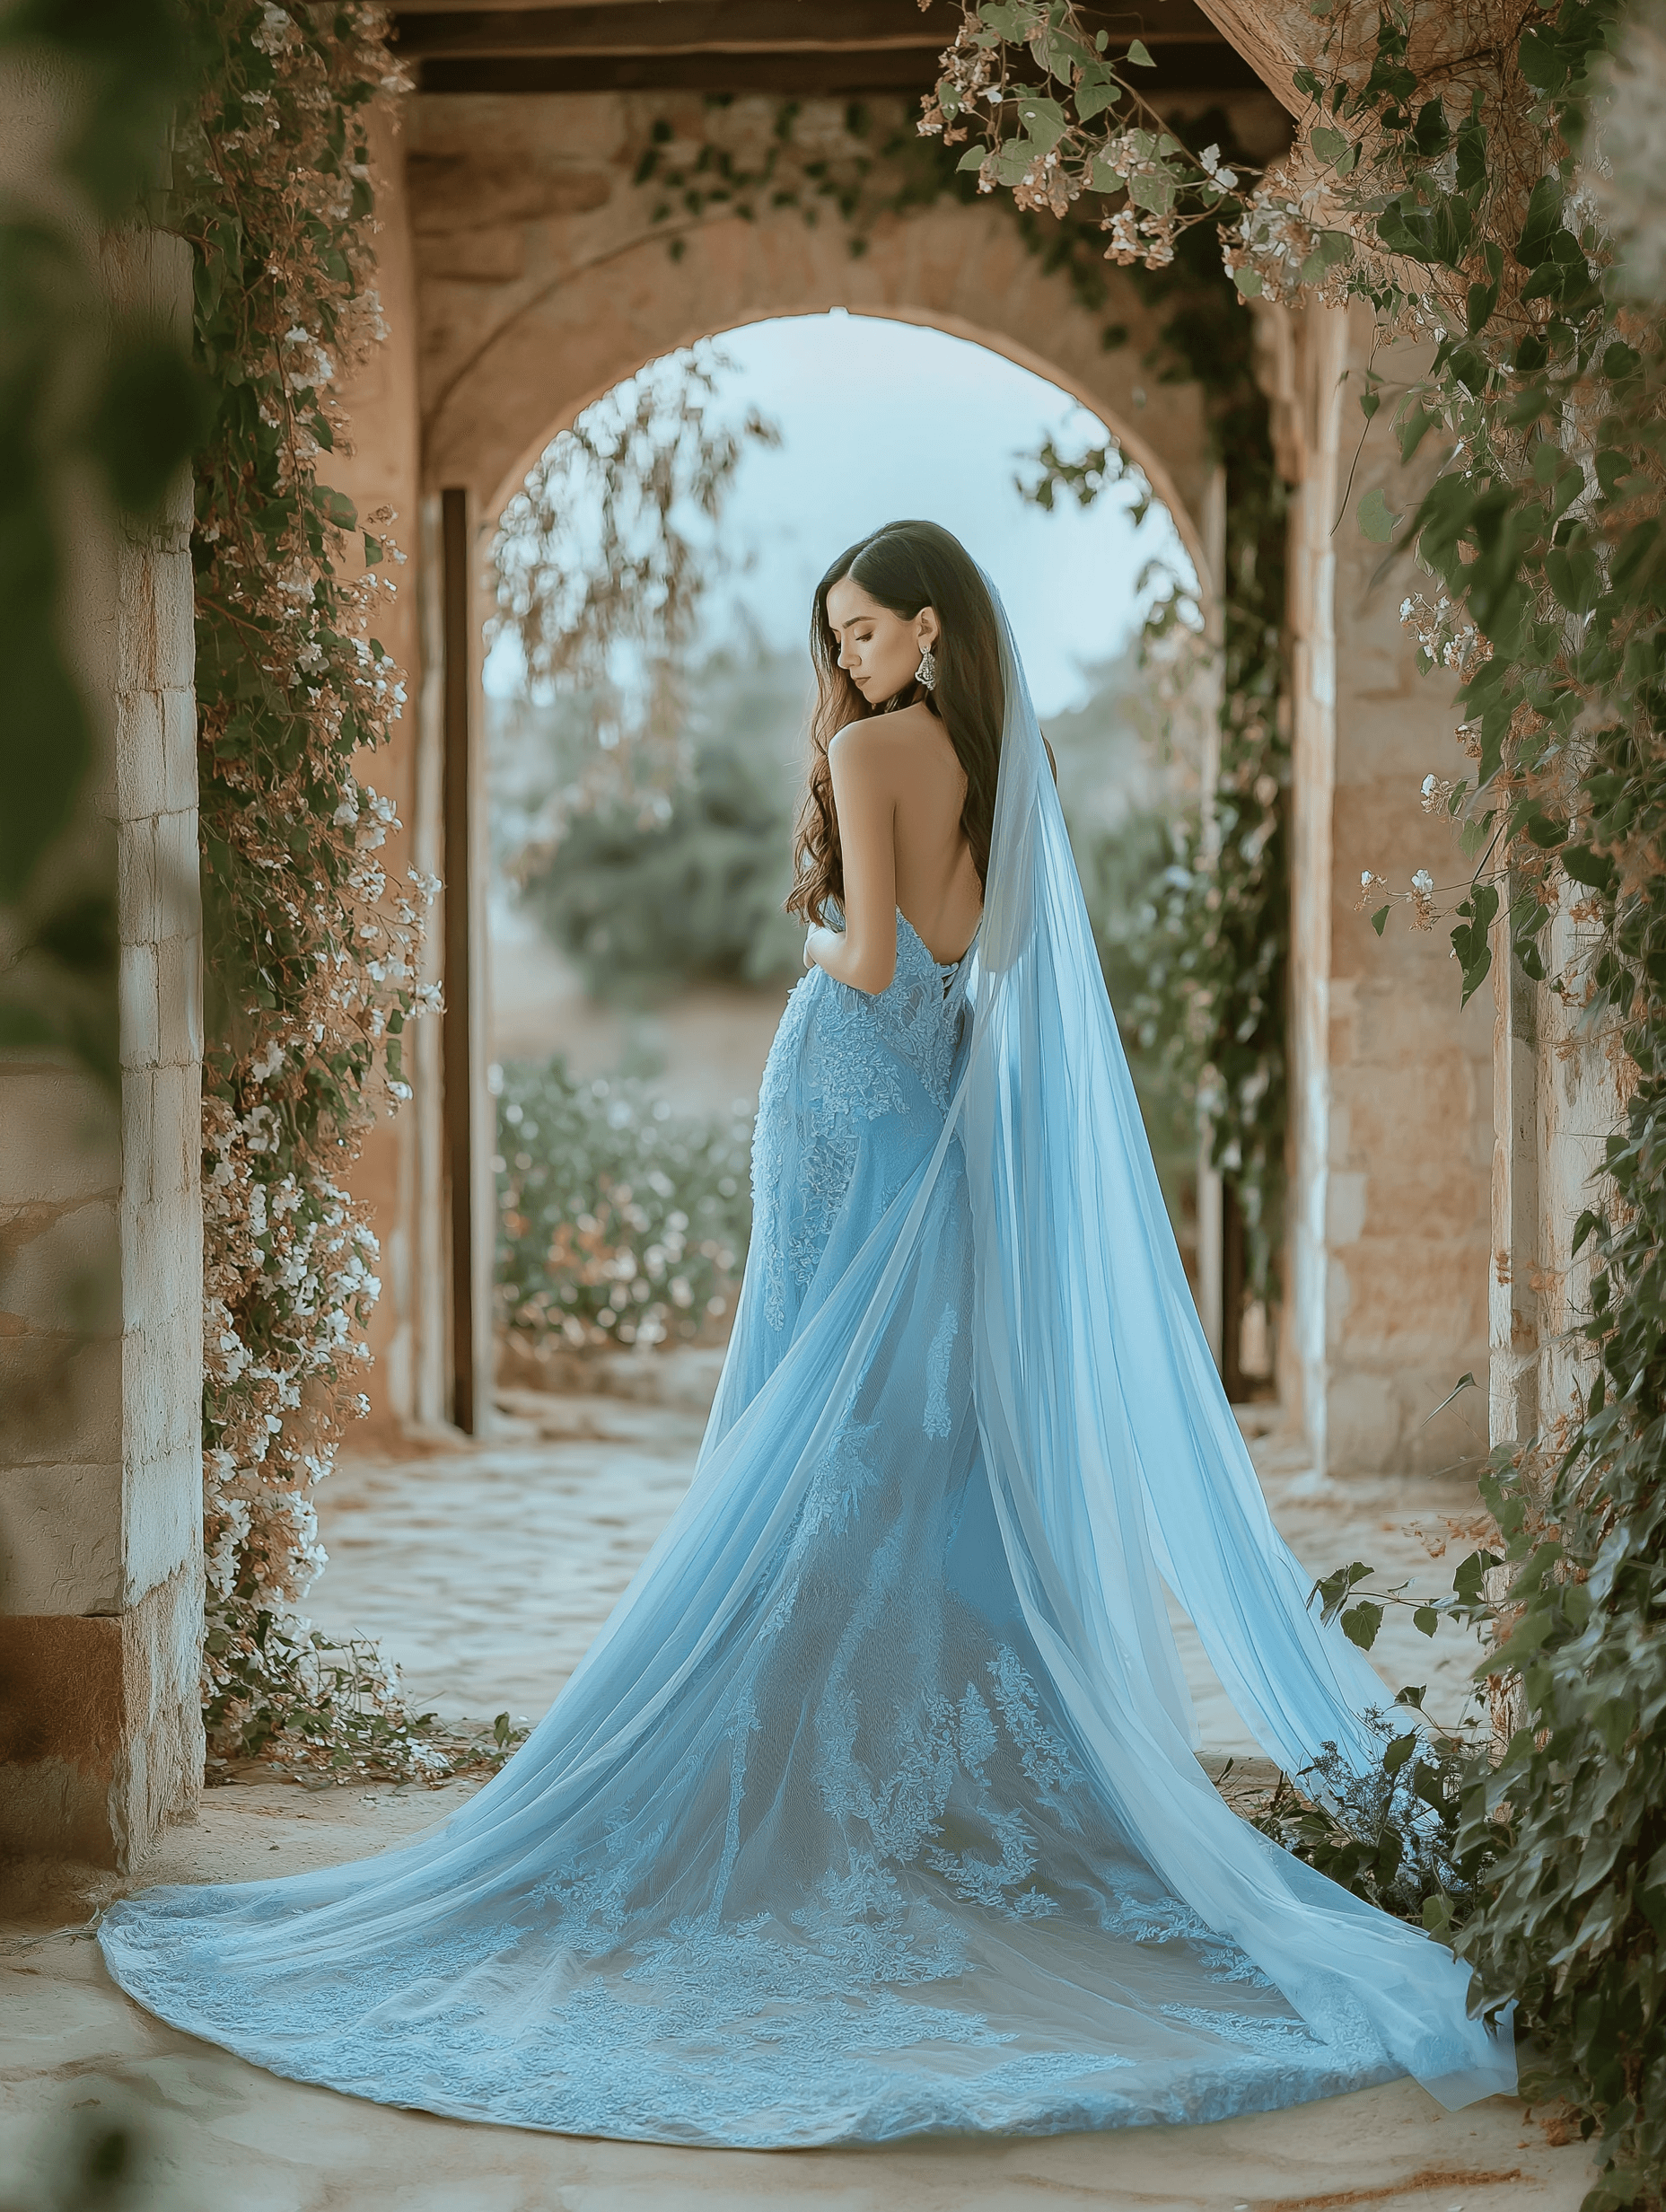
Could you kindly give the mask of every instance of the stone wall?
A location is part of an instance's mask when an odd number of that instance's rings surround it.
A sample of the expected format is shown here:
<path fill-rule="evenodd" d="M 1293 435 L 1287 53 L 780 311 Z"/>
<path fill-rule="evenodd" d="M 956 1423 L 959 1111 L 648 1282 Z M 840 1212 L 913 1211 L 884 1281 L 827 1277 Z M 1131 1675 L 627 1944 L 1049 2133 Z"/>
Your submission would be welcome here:
<path fill-rule="evenodd" d="M 202 1628 L 201 1473 L 200 959 L 189 486 L 182 480 L 156 527 L 136 532 L 84 502 L 74 543 L 72 625 L 85 685 L 105 731 L 103 767 L 52 865 L 77 868 L 116 885 L 120 943 L 120 1102 L 76 1066 L 10 1052 L 0 1059 L 0 1848 L 127 1866 L 167 1820 L 194 1811 L 204 1761 L 198 1667 Z M 189 315 L 191 256 L 182 241 L 145 233 L 107 241 L 102 262 L 110 297 L 182 328 Z"/>

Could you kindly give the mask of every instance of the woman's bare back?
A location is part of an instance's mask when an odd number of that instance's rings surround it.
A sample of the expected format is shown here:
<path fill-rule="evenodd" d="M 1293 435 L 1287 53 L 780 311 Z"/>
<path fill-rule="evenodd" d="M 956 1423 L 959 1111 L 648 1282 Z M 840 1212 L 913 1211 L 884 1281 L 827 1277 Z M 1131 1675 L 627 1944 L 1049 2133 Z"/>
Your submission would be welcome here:
<path fill-rule="evenodd" d="M 916 703 L 876 721 L 898 747 L 893 768 L 897 802 L 893 817 L 897 905 L 936 961 L 947 963 L 964 953 L 982 914 L 983 889 L 960 824 L 968 781 L 944 727 L 925 705 Z"/>
<path fill-rule="evenodd" d="M 813 928 L 807 938 L 806 956 L 852 987 L 872 993 L 887 988 L 896 970 L 896 915 L 899 910 L 937 961 L 957 961 L 968 947 L 982 911 L 982 885 L 960 827 L 967 780 L 944 728 L 922 703 L 899 710 L 864 718 L 840 730 L 828 749 L 844 877 L 844 929 Z"/>

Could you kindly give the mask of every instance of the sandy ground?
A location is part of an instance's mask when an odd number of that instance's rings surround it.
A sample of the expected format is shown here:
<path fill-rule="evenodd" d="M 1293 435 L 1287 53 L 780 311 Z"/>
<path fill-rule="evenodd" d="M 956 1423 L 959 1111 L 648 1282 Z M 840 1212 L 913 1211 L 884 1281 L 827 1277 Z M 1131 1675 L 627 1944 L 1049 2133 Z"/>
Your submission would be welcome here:
<path fill-rule="evenodd" d="M 131 2212 L 602 2212 L 806 2206 L 837 2212 L 1027 2212 L 1080 2205 L 1119 2212 L 1575 2212 L 1591 2175 L 1580 2145 L 1556 2146 L 1508 2099 L 1449 2115 L 1408 2082 L 1287 2111 L 1189 2129 L 1158 2128 L 1027 2142 L 941 2139 L 882 2149 L 773 2154 L 691 2151 L 541 2136 L 390 2110 L 282 2081 L 153 2021 L 111 1986 L 83 1921 L 113 1884 L 58 1874 L 36 1890 L 14 1883 L 0 1933 L 0 2206 L 45 2212 L 45 2175 L 70 2131 L 117 2120 L 134 2128 L 142 2167 Z M 680 1496 L 693 1462 L 712 1361 L 682 1354 L 660 1373 L 662 1403 L 618 1397 L 511 1398 L 502 1435 L 488 1445 L 344 1467 L 320 1498 L 331 1565 L 311 1602 L 319 1621 L 383 1637 L 421 1700 L 451 1717 L 537 1715 L 555 1692 Z M 315 1793 L 266 1780 L 211 1791 L 197 1825 L 172 1830 L 133 1884 L 265 1876 L 373 1853 L 436 1821 L 478 1783 L 465 1778 L 439 1789 L 359 1786 Z M 1289 1447 L 1265 1436 L 1254 1447 L 1280 1526 L 1315 1572 L 1353 1557 L 1373 1561 L 1434 1593 L 1449 1576 L 1404 1529 L 1462 1504 L 1423 1486 L 1315 1484 Z M 1429 1682 L 1431 1707 L 1451 1713 L 1462 1702 L 1466 1654 L 1419 1637 L 1405 1617 L 1381 1654 L 1389 1680 Z M 1187 1656 L 1212 1762 L 1250 1748 L 1191 1638 Z"/>

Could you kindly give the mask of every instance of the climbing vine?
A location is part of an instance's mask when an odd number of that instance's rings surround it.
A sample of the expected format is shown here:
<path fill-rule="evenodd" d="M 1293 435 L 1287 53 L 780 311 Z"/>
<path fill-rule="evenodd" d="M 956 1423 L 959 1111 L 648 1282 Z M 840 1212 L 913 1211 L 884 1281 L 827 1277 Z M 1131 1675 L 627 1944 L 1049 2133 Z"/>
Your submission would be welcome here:
<path fill-rule="evenodd" d="M 1562 1005 L 1570 1053 L 1608 1056 L 1626 1107 L 1570 1245 L 1591 1255 L 1581 1398 L 1539 1440 L 1499 1451 L 1483 1488 L 1503 1533 L 1504 1604 L 1477 1604 L 1491 1550 L 1466 1560 L 1457 1607 L 1494 1616 L 1488 1678 L 1509 1686 L 1517 1725 L 1498 1753 L 1473 1752 L 1440 1795 L 1460 1804 L 1453 1846 L 1478 1880 L 1460 1915 L 1437 1886 L 1422 1909 L 1475 1969 L 1475 2002 L 1515 2001 L 1535 2040 L 1525 2085 L 1535 2097 L 1565 2098 L 1605 2158 L 1588 2210 L 1659 2204 L 1666 2155 L 1666 344 L 1658 221 L 1666 45 L 1659 8 L 1578 0 L 1469 17 L 1425 3 L 1316 6 L 1311 52 L 1293 81 L 1310 104 L 1290 160 L 1217 204 L 1224 263 L 1245 296 L 1370 300 L 1385 332 L 1419 335 L 1434 347 L 1430 371 L 1399 402 L 1395 422 L 1404 459 L 1431 448 L 1439 465 L 1429 490 L 1402 516 L 1373 493 L 1357 516 L 1368 538 L 1412 546 L 1431 581 L 1406 604 L 1426 662 L 1456 675 L 1472 776 L 1427 781 L 1425 798 L 1462 821 L 1475 874 L 1456 894 L 1452 942 L 1466 996 L 1485 979 L 1498 941 L 1536 989 Z M 1098 195 L 1111 253 L 1163 262 L 1175 206 L 1201 204 L 1220 182 L 1176 143 L 1144 143 L 1110 117 L 1070 7 L 1023 0 L 969 8 L 936 109 L 974 114 L 991 158 L 1055 199 Z M 1021 56 L 1038 91 L 971 110 L 977 54 Z M 1427 924 L 1441 897 L 1426 870 L 1400 898 Z M 1359 404 L 1370 422 L 1382 396 L 1369 380 Z"/>
<path fill-rule="evenodd" d="M 199 790 L 209 993 L 205 1063 L 206 1716 L 213 1758 L 266 1752 L 335 1770 L 443 1769 L 444 1759 L 410 1734 L 393 1677 L 364 1646 L 330 1646 L 294 1612 L 322 1564 L 311 1493 L 330 1470 L 366 1356 L 362 1331 L 378 1291 L 376 1238 L 345 1184 L 373 1114 L 409 1096 L 399 1057 L 405 1023 L 432 1000 L 416 964 L 433 883 L 385 864 L 395 811 L 355 770 L 355 757 L 384 742 L 405 698 L 400 677 L 373 632 L 397 556 L 380 532 L 390 514 L 361 518 L 328 475 L 345 442 L 339 378 L 379 336 L 366 118 L 394 83 L 380 8 L 195 1 L 197 27 L 217 57 L 202 101 L 177 128 L 173 221 L 194 247 L 196 352 L 216 406 L 194 471 Z"/>

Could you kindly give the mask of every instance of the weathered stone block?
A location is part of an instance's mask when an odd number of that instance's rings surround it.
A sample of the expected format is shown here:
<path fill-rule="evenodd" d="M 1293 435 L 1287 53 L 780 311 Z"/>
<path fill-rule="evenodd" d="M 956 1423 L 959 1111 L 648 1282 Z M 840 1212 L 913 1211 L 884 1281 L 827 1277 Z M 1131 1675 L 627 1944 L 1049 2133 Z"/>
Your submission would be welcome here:
<path fill-rule="evenodd" d="M 28 1616 L 0 1619 L 0 1850 L 11 1856 L 40 1855 L 127 1870 L 167 1820 L 195 1816 L 204 1751 L 198 1681 L 201 1610 L 193 1573 L 183 1571 L 120 1618 Z"/>
<path fill-rule="evenodd" d="M 117 1208 L 111 1194 L 99 1194 L 60 1209 L 33 1208 L 0 1227 L 0 1308 L 8 1330 L 68 1338 L 108 1317 L 109 1286 L 119 1267 L 119 1232 Z"/>
<path fill-rule="evenodd" d="M 199 1441 L 195 1437 L 169 1448 L 162 1433 L 169 1425 L 170 1406 L 164 1401 L 143 1456 L 130 1450 L 124 1480 L 123 1509 L 127 1537 L 121 1567 L 121 1602 L 127 1608 L 186 1567 L 200 1575 L 202 1550 L 202 1468 Z M 177 1403 L 180 1385 L 189 1378 L 179 1356 L 181 1347 L 145 1345 L 145 1348 L 162 1357 L 173 1352 L 172 1400 Z"/>
<path fill-rule="evenodd" d="M 160 813 L 155 820 L 156 861 L 158 885 L 158 925 L 154 934 L 160 938 L 199 935 L 201 925 L 200 862 L 197 818 L 194 805 Z"/>
<path fill-rule="evenodd" d="M 0 1336 L 0 1405 L 5 1406 L 5 1465 L 21 1468 L 67 1462 L 92 1465 L 119 1461 L 121 1427 L 120 1339 L 114 1334 L 105 1337 Z M 118 1288 L 113 1278 L 89 1286 L 89 1295 L 100 1295 L 111 1304 Z"/>
<path fill-rule="evenodd" d="M 1328 1392 L 1328 1419 L 1330 1471 L 1340 1474 L 1387 1470 L 1396 1464 L 1400 1439 L 1400 1420 L 1394 1386 L 1387 1377 L 1355 1372 L 1333 1379 Z"/>
<path fill-rule="evenodd" d="M 121 1609 L 123 1574 L 121 1539 L 122 1473 L 118 1457 L 101 1464 L 14 1465 L 0 1474 L 0 1600 L 7 1611 L 45 1615 L 111 1614 Z"/>
<path fill-rule="evenodd" d="M 119 961 L 119 994 L 121 1058 L 124 1068 L 141 1069 L 154 1066 L 161 1056 L 162 1023 L 158 975 L 158 948 L 153 941 L 122 945 Z"/>
<path fill-rule="evenodd" d="M 1327 1182 L 1327 1234 L 1333 1248 L 1357 1242 L 1364 1227 L 1369 1178 L 1363 1173 L 1332 1170 Z"/>
<path fill-rule="evenodd" d="M 118 840 L 118 909 L 119 939 L 123 945 L 153 942 L 162 930 L 162 908 L 159 891 L 156 821 L 147 815 L 123 824 Z"/>
<path fill-rule="evenodd" d="M 13 1063 L 4 1073 L 4 1125 L 0 1131 L 0 1209 L 26 1206 L 59 1206 L 115 1187 L 119 1176 L 119 1130 L 115 1103 L 81 1072 L 55 1066 L 27 1066 Z"/>
<path fill-rule="evenodd" d="M 179 1067 L 200 1064 L 204 1049 L 200 939 L 194 934 L 164 937 L 156 950 L 158 1004 L 158 1060 Z"/>

